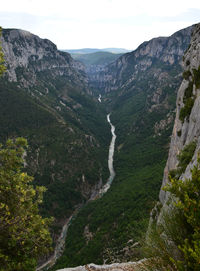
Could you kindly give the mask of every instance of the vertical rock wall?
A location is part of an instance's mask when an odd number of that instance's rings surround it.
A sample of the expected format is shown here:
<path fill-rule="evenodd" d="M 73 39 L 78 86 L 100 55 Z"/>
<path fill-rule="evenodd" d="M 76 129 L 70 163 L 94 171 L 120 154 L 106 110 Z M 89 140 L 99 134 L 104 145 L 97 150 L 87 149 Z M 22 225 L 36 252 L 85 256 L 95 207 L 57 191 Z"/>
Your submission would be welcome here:
<path fill-rule="evenodd" d="M 177 156 L 183 148 L 191 142 L 194 141 L 197 143 L 195 151 L 191 161 L 187 166 L 186 170 L 181 176 L 182 179 L 190 177 L 190 170 L 197 161 L 197 155 L 200 150 L 200 24 L 194 25 L 191 41 L 191 43 L 183 58 L 184 59 L 183 68 L 184 66 L 183 77 L 184 77 L 178 92 L 176 104 L 177 108 L 176 115 L 171 141 L 168 159 L 164 172 L 162 187 L 168 182 L 168 177 L 170 170 L 174 169 L 178 166 L 178 161 Z M 193 106 L 190 106 L 191 113 L 182 114 L 186 107 L 189 98 L 194 101 Z M 161 188 L 160 195 L 160 200 L 163 204 L 166 201 L 167 195 Z M 190 94 L 187 94 L 189 89 L 191 89 Z M 189 112 L 190 110 L 186 110 Z"/>

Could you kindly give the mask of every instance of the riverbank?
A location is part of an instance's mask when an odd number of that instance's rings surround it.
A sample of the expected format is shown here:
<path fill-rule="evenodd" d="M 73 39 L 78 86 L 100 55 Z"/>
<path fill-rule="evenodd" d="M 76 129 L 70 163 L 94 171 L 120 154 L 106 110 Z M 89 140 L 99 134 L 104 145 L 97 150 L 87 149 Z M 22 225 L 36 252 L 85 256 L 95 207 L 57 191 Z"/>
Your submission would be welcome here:
<path fill-rule="evenodd" d="M 65 246 L 65 240 L 67 236 L 67 232 L 72 220 L 78 213 L 81 207 L 79 207 L 71 216 L 70 218 L 66 220 L 66 222 L 63 227 L 60 235 L 57 241 L 54 253 L 48 260 L 36 269 L 36 271 L 40 271 L 44 269 L 45 268 L 47 270 L 53 266 L 58 258 L 61 256 Z M 110 114 L 108 114 L 107 117 L 107 121 L 111 127 L 111 131 L 112 137 L 109 148 L 108 161 L 108 166 L 110 174 L 110 175 L 106 183 L 99 191 L 94 199 L 90 199 L 90 200 L 94 200 L 101 197 L 107 192 L 111 185 L 115 177 L 115 173 L 113 165 L 114 158 L 115 142 L 116 140 L 115 127 L 111 122 L 110 118 Z"/>

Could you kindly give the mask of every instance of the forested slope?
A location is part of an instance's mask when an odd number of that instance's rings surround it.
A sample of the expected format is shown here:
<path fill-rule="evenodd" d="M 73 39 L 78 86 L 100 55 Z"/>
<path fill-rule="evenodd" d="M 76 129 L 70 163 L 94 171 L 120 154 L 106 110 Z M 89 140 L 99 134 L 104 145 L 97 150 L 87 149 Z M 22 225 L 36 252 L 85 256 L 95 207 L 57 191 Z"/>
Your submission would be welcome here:
<path fill-rule="evenodd" d="M 106 120 L 106 113 L 103 107 L 91 97 L 83 65 L 73 60 L 69 54 L 58 51 L 55 45 L 48 40 L 44 40 L 26 31 L 14 29 L 4 29 L 2 35 L 2 44 L 7 71 L 0 81 L 0 138 L 2 142 L 9 138 L 22 136 L 28 139 L 29 149 L 26 159 L 28 172 L 35 177 L 35 184 L 45 185 L 48 189 L 45 195 L 42 210 L 45 215 L 52 215 L 56 217 L 55 228 L 64 222 L 65 218 L 69 217 L 75 208 L 90 198 L 91 193 L 105 181 L 108 175 L 107 168 L 107 154 L 110 137 L 109 127 Z"/>
<path fill-rule="evenodd" d="M 115 62 L 109 65 L 102 71 L 96 74 L 95 80 L 90 82 L 97 93 L 102 93 L 102 101 L 111 113 L 111 121 L 116 127 L 117 138 L 114 165 L 116 173 L 115 179 L 110 189 L 103 198 L 91 203 L 85 208 L 80 213 L 69 230 L 64 254 L 54 269 L 69 266 L 75 266 L 93 262 L 98 264 L 131 260 L 140 258 L 141 256 L 138 242 L 147 229 L 150 212 L 158 198 L 164 167 L 166 160 L 174 117 L 176 94 L 182 78 L 182 69 L 181 64 L 183 55 L 189 44 L 192 26 L 174 34 L 170 37 L 154 39 L 141 45 L 133 52 L 123 55 Z"/>

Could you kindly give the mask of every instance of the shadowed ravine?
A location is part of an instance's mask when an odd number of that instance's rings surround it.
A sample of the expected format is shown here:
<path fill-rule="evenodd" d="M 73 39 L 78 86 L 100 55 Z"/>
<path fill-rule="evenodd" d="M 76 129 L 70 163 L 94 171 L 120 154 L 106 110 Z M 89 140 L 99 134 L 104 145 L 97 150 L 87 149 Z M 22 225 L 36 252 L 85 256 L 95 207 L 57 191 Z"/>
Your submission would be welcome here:
<path fill-rule="evenodd" d="M 65 240 L 67 236 L 67 232 L 72 220 L 77 214 L 82 207 L 79 207 L 71 216 L 66 222 L 63 227 L 60 235 L 57 241 L 57 243 L 53 254 L 50 259 L 37 268 L 36 271 L 39 271 L 45 268 L 49 268 L 53 266 L 58 258 L 62 255 L 64 248 L 65 244 Z M 89 200 L 95 200 L 95 199 L 100 197 L 107 192 L 111 185 L 115 177 L 115 173 L 113 165 L 114 156 L 115 144 L 116 137 L 115 130 L 115 126 L 111 123 L 110 118 L 110 114 L 107 115 L 107 120 L 111 127 L 111 131 L 112 137 L 111 142 L 109 147 L 108 164 L 110 175 L 105 185 L 103 186 L 95 197 L 95 198 Z"/>

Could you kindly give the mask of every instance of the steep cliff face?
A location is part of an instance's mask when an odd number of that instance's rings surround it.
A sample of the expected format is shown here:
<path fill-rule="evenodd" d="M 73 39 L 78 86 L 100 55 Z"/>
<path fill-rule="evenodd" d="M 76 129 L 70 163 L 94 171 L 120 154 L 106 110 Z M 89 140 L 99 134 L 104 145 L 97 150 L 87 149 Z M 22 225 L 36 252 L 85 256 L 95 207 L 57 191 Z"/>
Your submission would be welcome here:
<path fill-rule="evenodd" d="M 3 29 L 2 43 L 3 51 L 5 56 L 6 62 L 8 69 L 7 74 L 9 80 L 23 84 L 25 87 L 32 86 L 37 84 L 37 73 L 48 71 L 53 78 L 57 76 L 61 76 L 70 77 L 70 82 L 74 81 L 77 85 L 82 84 L 87 84 L 87 78 L 84 73 L 84 66 L 79 62 L 73 60 L 69 54 L 64 52 L 58 51 L 56 45 L 49 40 L 39 38 L 38 36 L 34 35 L 27 31 L 15 29 Z M 31 79 L 26 77 L 31 73 Z M 24 75 L 22 78 L 22 74 Z"/>
<path fill-rule="evenodd" d="M 187 166 L 185 171 L 180 177 L 184 179 L 190 177 L 190 170 L 196 162 L 200 147 L 200 80 L 200 24 L 195 26 L 193 31 L 191 43 L 187 51 L 184 56 L 184 61 L 183 65 L 184 69 L 183 76 L 184 78 L 178 91 L 177 99 L 176 104 L 176 116 L 173 130 L 168 158 L 164 173 L 162 188 L 168 181 L 168 176 L 170 171 L 177 168 L 179 161 L 178 156 L 182 150 L 192 142 L 196 142 L 196 148 L 193 156 L 191 162 Z M 160 195 L 160 199 L 163 204 L 166 198 L 166 194 L 161 188 Z"/>
<path fill-rule="evenodd" d="M 187 48 L 190 41 L 190 36 L 192 27 L 190 27 L 179 31 L 169 37 L 163 37 L 155 38 L 147 42 L 142 43 L 136 50 L 130 53 L 125 54 L 116 61 L 107 66 L 104 70 L 96 74 L 93 82 L 91 82 L 94 86 L 98 84 L 103 92 L 109 92 L 113 90 L 128 88 L 132 87 L 135 81 L 140 77 L 140 80 L 144 80 L 145 76 L 148 76 L 148 72 L 154 67 L 154 77 L 159 80 L 162 77 L 166 77 L 167 74 L 162 71 L 162 65 L 167 66 L 172 68 L 175 65 L 180 64 L 184 52 Z"/>

